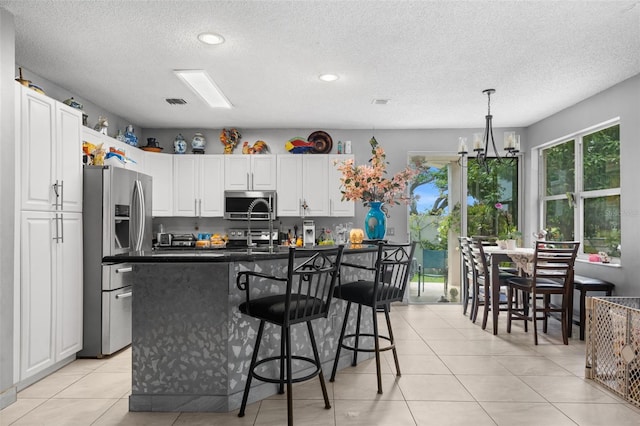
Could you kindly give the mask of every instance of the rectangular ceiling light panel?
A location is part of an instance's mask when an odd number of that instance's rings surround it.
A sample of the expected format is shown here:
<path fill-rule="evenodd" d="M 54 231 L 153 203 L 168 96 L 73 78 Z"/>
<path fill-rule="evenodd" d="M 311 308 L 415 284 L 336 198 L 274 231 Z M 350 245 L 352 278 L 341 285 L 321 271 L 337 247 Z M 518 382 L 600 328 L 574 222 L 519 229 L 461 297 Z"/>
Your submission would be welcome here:
<path fill-rule="evenodd" d="M 204 100 L 207 104 L 213 108 L 231 108 L 232 105 L 205 70 L 174 70 L 175 74 L 189 87 Z"/>

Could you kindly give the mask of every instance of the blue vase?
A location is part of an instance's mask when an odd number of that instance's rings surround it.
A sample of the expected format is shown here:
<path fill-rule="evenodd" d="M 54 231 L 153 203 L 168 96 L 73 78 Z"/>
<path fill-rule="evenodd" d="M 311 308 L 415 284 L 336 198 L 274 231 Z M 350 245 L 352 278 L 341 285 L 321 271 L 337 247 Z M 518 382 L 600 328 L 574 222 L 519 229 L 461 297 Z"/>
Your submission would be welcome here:
<path fill-rule="evenodd" d="M 386 216 L 382 209 L 383 202 L 369 202 L 370 209 L 365 218 L 364 228 L 368 239 L 373 240 L 379 240 L 383 239 L 386 233 Z"/>
<path fill-rule="evenodd" d="M 137 147 L 138 145 L 138 139 L 136 135 L 134 134 L 134 130 L 132 125 L 128 125 L 130 126 L 127 126 L 126 131 L 124 135 L 124 142 L 132 146 Z"/>

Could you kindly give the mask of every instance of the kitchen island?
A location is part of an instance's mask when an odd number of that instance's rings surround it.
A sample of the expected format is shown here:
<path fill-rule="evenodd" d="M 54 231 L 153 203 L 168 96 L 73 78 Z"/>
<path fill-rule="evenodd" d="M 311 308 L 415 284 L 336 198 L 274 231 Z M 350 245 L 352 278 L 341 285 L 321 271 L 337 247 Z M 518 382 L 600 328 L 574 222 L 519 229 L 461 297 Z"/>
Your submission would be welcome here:
<path fill-rule="evenodd" d="M 277 253 L 200 250 L 169 252 L 134 252 L 124 255 L 104 257 L 104 263 L 133 263 L 132 340 L 132 387 L 129 403 L 129 411 L 200 411 L 225 412 L 239 408 L 257 332 L 259 321 L 241 314 L 238 307 L 246 295 L 236 287 L 236 277 L 239 271 L 251 270 L 279 276 L 285 276 L 289 251 L 280 249 Z M 334 298 L 328 318 L 313 321 L 313 326 L 323 367 L 330 370 L 335 356 L 340 329 L 346 303 Z M 360 246 L 356 248 L 347 246 L 343 255 L 349 262 L 372 264 L 377 246 Z M 274 330 L 264 338 L 259 352 L 267 356 L 280 353 L 280 332 Z M 277 393 L 277 385 L 254 380 L 249 403 Z M 292 343 L 293 350 L 309 357 L 312 351 L 306 333 L 296 333 L 294 328 Z M 256 285 L 251 292 L 258 297 L 279 292 L 283 290 L 272 282 L 264 286 Z M 366 272 L 350 268 L 342 268 L 343 281 L 366 277 Z M 277 365 L 265 364 L 265 375 L 277 377 Z M 350 365 L 350 351 L 344 351 L 339 367 Z M 371 328 L 371 315 L 364 315 L 360 326 Z M 350 325 L 355 328 L 355 316 L 351 315 Z"/>

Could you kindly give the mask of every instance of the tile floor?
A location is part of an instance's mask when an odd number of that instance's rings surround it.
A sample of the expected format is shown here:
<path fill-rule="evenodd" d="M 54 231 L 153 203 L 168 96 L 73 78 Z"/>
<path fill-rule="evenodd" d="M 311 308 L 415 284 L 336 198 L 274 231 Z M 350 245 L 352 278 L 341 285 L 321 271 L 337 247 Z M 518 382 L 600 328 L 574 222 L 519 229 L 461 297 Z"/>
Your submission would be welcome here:
<path fill-rule="evenodd" d="M 510 335 L 505 331 L 503 314 L 499 335 L 495 337 L 461 314 L 461 306 L 456 304 L 393 306 L 391 312 L 403 376 L 395 378 L 391 353 L 385 353 L 383 365 L 383 395 L 376 394 L 375 362 L 369 360 L 339 372 L 334 383 L 327 383 L 333 408 L 325 411 L 317 378 L 294 387 L 294 418 L 297 425 L 475 425 L 541 425 L 550 426 L 573 425 L 640 425 L 640 411 L 584 378 L 584 343 L 574 338 L 567 347 L 562 345 L 557 321 L 552 321 L 549 334 L 541 338 L 540 345 L 534 347 L 532 333 L 525 333 L 520 325 L 515 325 Z M 0 412 L 0 425 L 286 425 L 286 398 L 279 395 L 248 406 L 246 416 L 240 420 L 235 413 L 128 413 L 131 353 L 128 349 L 107 360 L 78 360 L 19 393 L 18 401 Z"/>

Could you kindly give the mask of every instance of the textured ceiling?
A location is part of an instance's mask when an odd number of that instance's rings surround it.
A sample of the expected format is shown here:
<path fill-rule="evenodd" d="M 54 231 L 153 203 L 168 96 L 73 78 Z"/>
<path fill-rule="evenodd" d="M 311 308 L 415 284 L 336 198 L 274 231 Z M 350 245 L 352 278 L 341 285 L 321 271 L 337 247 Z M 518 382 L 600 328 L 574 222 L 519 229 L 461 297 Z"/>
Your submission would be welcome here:
<path fill-rule="evenodd" d="M 16 27 L 16 60 L 20 65 L 143 127 L 220 128 L 230 126 L 245 128 L 286 128 L 399 129 L 483 127 L 486 108 L 485 88 L 496 88 L 491 104 L 495 127 L 525 127 L 640 72 L 640 4 L 636 1 L 466 1 L 91 1 L 0 0 L 0 6 L 14 14 Z M 235 107 L 231 109 L 210 109 L 173 74 L 173 69 L 206 69 Z M 195 37 L 206 30 L 223 34 L 226 44 L 206 47 Z M 338 73 L 339 81 L 325 84 L 316 77 L 325 72 Z M 164 98 L 184 98 L 189 104 L 171 107 Z M 391 99 L 388 105 L 372 105 L 375 98 Z"/>

